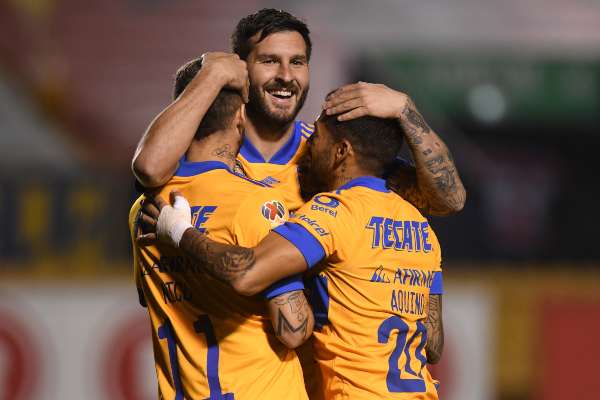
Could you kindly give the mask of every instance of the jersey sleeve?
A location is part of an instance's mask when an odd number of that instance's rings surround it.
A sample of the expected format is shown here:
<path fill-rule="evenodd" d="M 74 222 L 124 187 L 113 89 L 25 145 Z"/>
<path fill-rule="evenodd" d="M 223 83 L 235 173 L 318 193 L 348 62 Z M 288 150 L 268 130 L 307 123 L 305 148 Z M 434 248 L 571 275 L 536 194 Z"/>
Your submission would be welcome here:
<path fill-rule="evenodd" d="M 332 194 L 321 194 L 316 196 L 298 210 L 290 220 L 281 226 L 273 230 L 288 240 L 297 247 L 306 259 L 307 265 L 311 268 L 324 258 L 333 254 L 336 250 L 336 237 L 340 235 L 346 219 L 348 215 L 347 208 L 339 196 Z"/>
<path fill-rule="evenodd" d="M 433 280 L 430 289 L 430 295 L 441 295 L 444 293 L 442 272 L 437 270 L 434 274 Z"/>
<path fill-rule="evenodd" d="M 234 240 L 237 245 L 245 247 L 254 247 L 274 228 L 282 224 L 289 218 L 289 214 L 284 202 L 282 194 L 277 190 L 269 188 L 261 188 L 246 199 L 239 208 L 234 219 L 232 229 Z M 275 283 L 263 291 L 263 297 L 269 300 L 280 295 L 293 291 L 304 289 L 304 284 L 301 275 L 289 277 Z"/>
<path fill-rule="evenodd" d="M 130 210 L 128 222 L 132 246 L 133 262 L 133 269 L 134 279 L 140 304 L 144 307 L 146 307 L 146 302 L 143 293 L 141 282 L 141 274 L 139 260 L 139 250 L 136 243 L 136 238 L 139 227 L 138 222 L 138 216 L 141 210 L 142 195 L 140 196 L 133 205 Z"/>

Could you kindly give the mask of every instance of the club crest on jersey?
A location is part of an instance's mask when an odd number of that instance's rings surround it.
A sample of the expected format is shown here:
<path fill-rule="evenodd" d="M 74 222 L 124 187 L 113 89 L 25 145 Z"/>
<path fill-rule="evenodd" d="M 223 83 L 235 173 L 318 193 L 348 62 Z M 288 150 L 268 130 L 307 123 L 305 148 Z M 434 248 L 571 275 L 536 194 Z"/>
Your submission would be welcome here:
<path fill-rule="evenodd" d="M 285 207 L 280 202 L 276 200 L 272 200 L 264 203 L 261 208 L 262 216 L 270 222 L 272 226 L 276 226 L 280 225 L 285 222 Z"/>

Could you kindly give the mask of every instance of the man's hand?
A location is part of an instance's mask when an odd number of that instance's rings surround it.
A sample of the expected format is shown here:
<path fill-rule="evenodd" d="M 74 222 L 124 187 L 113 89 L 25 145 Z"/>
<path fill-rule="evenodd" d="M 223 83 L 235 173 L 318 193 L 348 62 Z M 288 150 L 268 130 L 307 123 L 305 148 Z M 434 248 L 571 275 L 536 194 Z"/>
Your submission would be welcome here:
<path fill-rule="evenodd" d="M 244 102 L 247 103 L 249 94 L 249 83 L 247 66 L 245 61 L 241 60 L 237 54 L 221 52 L 210 52 L 202 54 L 202 68 L 215 74 L 222 83 L 222 86 L 228 88 L 240 91 Z"/>
<path fill-rule="evenodd" d="M 170 192 L 170 200 L 172 205 L 167 203 L 158 195 L 151 197 L 147 197 L 144 201 L 140 216 L 142 229 L 143 234 L 137 237 L 137 242 L 141 244 L 148 244 L 158 239 L 161 242 L 169 244 L 175 247 L 178 247 L 184 232 L 191 227 L 191 210 L 188 201 L 177 191 Z"/>
<path fill-rule="evenodd" d="M 382 118 L 391 118 L 402 119 L 402 112 L 410 100 L 406 94 L 392 89 L 382 84 L 376 84 L 361 82 L 343 86 L 327 96 L 326 101 L 323 106 L 327 115 L 333 115 L 338 114 L 338 120 L 343 121 L 355 119 L 364 116 L 370 116 Z"/>

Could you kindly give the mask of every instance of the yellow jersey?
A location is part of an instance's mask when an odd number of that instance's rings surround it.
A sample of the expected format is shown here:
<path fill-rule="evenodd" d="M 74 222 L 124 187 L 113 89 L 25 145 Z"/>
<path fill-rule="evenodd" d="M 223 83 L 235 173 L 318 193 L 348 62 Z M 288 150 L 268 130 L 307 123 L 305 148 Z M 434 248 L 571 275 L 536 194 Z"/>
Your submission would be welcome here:
<path fill-rule="evenodd" d="M 276 338 L 269 319 L 265 300 L 290 291 L 304 289 L 300 278 L 292 278 L 273 285 L 260 296 L 246 297 L 238 295 L 227 285 L 213 278 L 178 251 L 162 245 L 138 247 L 134 242 L 134 258 L 135 280 L 150 315 L 155 362 L 161 399 L 307 399 L 301 368 L 295 352 L 287 348 Z M 212 161 L 195 163 L 182 161 L 174 177 L 161 191 L 161 196 L 167 199 L 171 190 L 177 189 L 189 200 L 193 214 L 192 224 L 215 241 L 253 248 L 271 229 L 287 219 L 287 210 L 281 194 L 276 190 L 232 173 L 225 164 Z M 137 215 L 140 209 L 141 197 L 132 208 L 129 222 L 133 240 L 135 236 Z"/>
<path fill-rule="evenodd" d="M 293 211 L 299 208 L 305 203 L 300 194 L 300 189 L 298 180 L 297 167 L 298 160 L 305 151 L 307 141 L 314 131 L 314 126 L 305 123 L 301 121 L 295 121 L 292 135 L 286 144 L 269 160 L 265 160 L 249 139 L 245 137 L 242 143 L 237 159 L 236 165 L 245 175 L 254 180 L 267 184 L 280 190 L 289 209 Z"/>
<path fill-rule="evenodd" d="M 384 180 L 365 176 L 353 180 L 335 191 L 317 195 L 297 211 L 288 222 L 274 229 L 298 248 L 304 256 L 310 268 L 320 271 L 313 281 L 311 294 L 316 323 L 314 335 L 314 350 L 323 381 L 320 397 L 327 399 L 438 399 L 436 383 L 427 370 L 425 348 L 427 332 L 424 324 L 428 311 L 430 293 L 441 294 L 441 249 L 434 232 L 419 211 L 396 194 L 388 190 Z"/>

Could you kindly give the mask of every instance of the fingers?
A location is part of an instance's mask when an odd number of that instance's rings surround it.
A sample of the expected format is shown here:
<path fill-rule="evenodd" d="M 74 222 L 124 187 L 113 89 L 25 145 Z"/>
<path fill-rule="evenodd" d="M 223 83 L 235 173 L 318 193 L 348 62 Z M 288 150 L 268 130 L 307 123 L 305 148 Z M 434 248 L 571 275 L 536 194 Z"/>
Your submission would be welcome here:
<path fill-rule="evenodd" d="M 170 192 L 170 197 L 171 203 L 175 209 L 179 209 L 190 208 L 189 202 L 188 201 L 179 191 L 175 190 L 174 190 Z"/>
<path fill-rule="evenodd" d="M 326 114 L 329 115 L 339 114 L 345 112 L 364 106 L 364 99 L 360 98 L 354 98 L 332 106 L 325 109 Z"/>
<path fill-rule="evenodd" d="M 354 109 L 346 113 L 339 115 L 337 118 L 338 121 L 346 121 L 351 120 L 362 117 L 370 114 L 367 108 L 363 106 L 363 107 L 354 108 Z"/>
<path fill-rule="evenodd" d="M 153 202 L 159 210 L 163 210 L 161 209 L 169 204 L 159 195 L 157 195 L 152 197 Z"/>
<path fill-rule="evenodd" d="M 144 213 L 142 213 L 140 217 L 140 224 L 142 227 L 142 231 L 143 233 L 154 232 L 156 231 L 157 219 L 150 216 Z"/>
<path fill-rule="evenodd" d="M 327 108 L 335 106 L 349 100 L 363 97 L 364 95 L 363 89 L 354 88 L 356 89 L 343 90 L 339 90 L 329 95 L 326 99 L 324 106 Z"/>
<path fill-rule="evenodd" d="M 249 88 L 250 86 L 249 79 L 246 79 L 246 80 L 241 92 L 244 103 L 248 103 L 249 101 Z"/>
<path fill-rule="evenodd" d="M 159 209 L 153 201 L 153 198 L 146 198 L 143 203 L 142 210 L 143 214 L 145 214 L 153 218 L 157 219 L 160 213 Z"/>
<path fill-rule="evenodd" d="M 136 238 L 136 243 L 140 246 L 146 246 L 151 245 L 156 243 L 157 241 L 156 233 L 151 233 L 147 234 L 139 235 Z"/>

